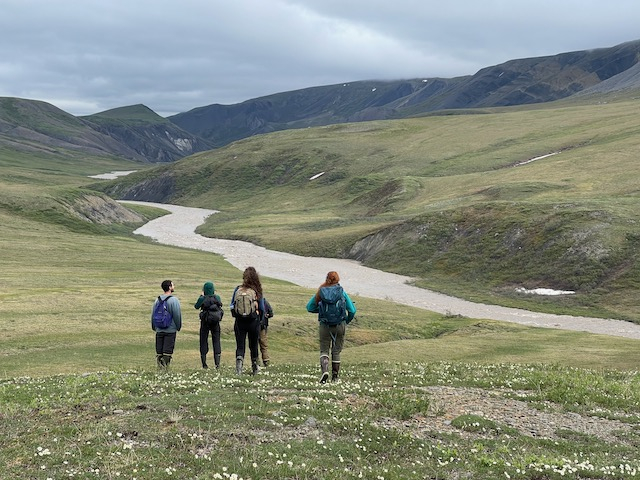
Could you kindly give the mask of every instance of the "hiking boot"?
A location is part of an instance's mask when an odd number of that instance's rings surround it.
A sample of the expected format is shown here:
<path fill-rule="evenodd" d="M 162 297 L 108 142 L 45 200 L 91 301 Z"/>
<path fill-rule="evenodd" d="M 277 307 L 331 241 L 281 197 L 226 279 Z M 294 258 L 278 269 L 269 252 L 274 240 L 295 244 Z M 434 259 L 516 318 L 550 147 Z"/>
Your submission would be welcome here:
<path fill-rule="evenodd" d="M 166 366 L 163 361 L 163 357 L 162 355 L 158 355 L 156 356 L 157 362 L 157 367 L 160 368 L 165 368 Z"/>
<path fill-rule="evenodd" d="M 255 361 L 252 361 L 252 375 L 256 375 L 259 371 L 259 369 L 258 365 L 257 360 L 253 360 Z"/>
<path fill-rule="evenodd" d="M 236 373 L 237 375 L 241 375 L 242 374 L 243 364 L 243 358 L 239 357 L 237 358 L 236 359 Z"/>
<path fill-rule="evenodd" d="M 328 368 L 329 359 L 325 356 L 321 356 L 320 359 L 321 370 L 322 372 L 320 379 L 320 383 L 322 384 L 326 383 L 329 377 Z"/>
<path fill-rule="evenodd" d="M 163 355 L 162 358 L 162 362 L 163 362 L 165 367 L 169 367 L 169 365 L 172 359 L 172 355 Z"/>
<path fill-rule="evenodd" d="M 332 362 L 332 372 L 331 381 L 334 382 L 338 381 L 340 366 L 340 362 Z"/>
<path fill-rule="evenodd" d="M 269 365 L 269 360 L 263 360 L 263 364 L 264 368 L 267 368 Z"/>
<path fill-rule="evenodd" d="M 221 355 L 219 354 L 215 354 L 214 356 L 215 368 L 218 369 L 220 368 L 220 361 Z"/>
<path fill-rule="evenodd" d="M 208 369 L 208 366 L 206 360 L 206 355 L 201 355 L 201 361 L 203 370 L 204 369 Z"/>

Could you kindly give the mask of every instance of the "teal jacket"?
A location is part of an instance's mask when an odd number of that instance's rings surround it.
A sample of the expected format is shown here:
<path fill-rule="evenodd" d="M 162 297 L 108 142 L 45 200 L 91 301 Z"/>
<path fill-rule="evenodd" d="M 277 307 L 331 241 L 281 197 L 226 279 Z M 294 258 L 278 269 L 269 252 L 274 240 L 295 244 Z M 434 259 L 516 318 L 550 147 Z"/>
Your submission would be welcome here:
<path fill-rule="evenodd" d="M 172 322 L 170 326 L 164 329 L 157 329 L 153 324 L 153 313 L 155 306 L 158 302 L 158 299 L 155 300 L 154 305 L 151 312 L 151 327 L 155 332 L 173 333 L 181 330 L 182 325 L 181 310 L 180 303 L 177 297 L 171 296 L 166 304 L 169 311 L 172 315 Z M 160 296 L 163 300 L 170 295 L 163 294 Z"/>
<path fill-rule="evenodd" d="M 346 324 L 350 323 L 355 316 L 356 312 L 356 308 L 354 304 L 347 293 L 343 289 L 343 295 L 345 299 L 346 305 L 347 317 Z M 308 302 L 306 308 L 308 312 L 313 313 L 319 313 L 318 306 L 316 300 L 316 295 L 314 294 Z"/>

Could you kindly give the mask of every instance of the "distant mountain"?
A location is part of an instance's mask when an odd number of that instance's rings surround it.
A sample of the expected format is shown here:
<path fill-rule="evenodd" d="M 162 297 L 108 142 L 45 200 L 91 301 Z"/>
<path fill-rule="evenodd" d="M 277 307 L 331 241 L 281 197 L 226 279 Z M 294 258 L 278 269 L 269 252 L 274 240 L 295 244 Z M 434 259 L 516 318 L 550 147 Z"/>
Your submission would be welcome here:
<path fill-rule="evenodd" d="M 199 151 L 211 149 L 211 145 L 156 114 L 143 105 L 139 105 L 111 110 L 87 117 L 75 117 L 45 102 L 6 97 L 0 97 L 0 145 L 19 151 L 48 153 L 62 149 L 81 152 L 88 155 L 109 156 L 113 155 L 143 162 L 170 162 Z"/>
<path fill-rule="evenodd" d="M 640 40 L 608 48 L 559 54 L 552 56 L 514 60 L 482 69 L 474 75 L 449 79 L 430 78 L 390 81 L 360 81 L 334 85 L 314 87 L 266 96 L 232 105 L 211 105 L 197 108 L 165 119 L 143 105 L 123 107 L 84 117 L 75 117 L 45 102 L 13 98 L 0 97 L 0 145 L 24 151 L 62 149 L 70 149 L 92 155 L 114 155 L 142 162 L 171 162 L 194 153 L 222 146 L 240 139 L 269 132 L 351 122 L 419 116 L 435 112 L 541 103 L 574 96 L 640 89 Z"/>
<path fill-rule="evenodd" d="M 213 145 L 182 129 L 168 120 L 158 115 L 146 106 L 140 104 L 132 106 L 117 108 L 89 116 L 82 117 L 93 129 L 114 139 L 134 150 L 137 156 L 141 159 L 152 162 L 170 162 L 197 152 L 212 149 Z"/>
<path fill-rule="evenodd" d="M 399 118 L 420 115 L 441 110 L 522 105 L 545 102 L 562 99 L 583 91 L 598 92 L 597 85 L 607 82 L 606 91 L 617 88 L 640 88 L 640 77 L 626 74 L 637 66 L 640 55 L 640 41 L 633 41 L 609 48 L 567 53 L 550 56 L 515 60 L 482 69 L 474 75 L 450 79 L 432 78 L 392 81 L 363 81 L 309 88 L 266 96 L 232 105 L 209 105 L 168 117 L 171 122 L 217 146 L 222 146 L 236 140 L 258 134 L 287 129 L 380 119 Z M 616 81 L 617 76 L 625 77 L 625 82 Z"/>

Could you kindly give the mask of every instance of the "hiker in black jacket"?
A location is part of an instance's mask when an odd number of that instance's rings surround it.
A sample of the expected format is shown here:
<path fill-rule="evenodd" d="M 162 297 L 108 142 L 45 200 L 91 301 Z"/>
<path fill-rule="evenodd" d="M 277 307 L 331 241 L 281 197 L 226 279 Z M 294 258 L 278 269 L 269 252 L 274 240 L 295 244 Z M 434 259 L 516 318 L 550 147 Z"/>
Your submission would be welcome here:
<path fill-rule="evenodd" d="M 220 324 L 223 314 L 221 299 L 215 292 L 215 287 L 212 281 L 208 281 L 204 283 L 202 293 L 194 305 L 194 309 L 201 309 L 200 316 L 200 333 L 199 333 L 202 368 L 207 369 L 206 357 L 209 350 L 209 334 L 211 332 L 215 366 L 217 370 L 220 366 L 221 352 L 221 343 L 220 339 L 221 335 Z"/>

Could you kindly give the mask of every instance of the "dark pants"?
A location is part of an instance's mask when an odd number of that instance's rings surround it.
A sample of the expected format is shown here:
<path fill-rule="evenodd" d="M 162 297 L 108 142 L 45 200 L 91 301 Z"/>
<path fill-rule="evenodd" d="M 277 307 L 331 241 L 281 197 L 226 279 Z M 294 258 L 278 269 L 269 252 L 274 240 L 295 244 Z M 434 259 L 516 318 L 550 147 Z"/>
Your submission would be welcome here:
<path fill-rule="evenodd" d="M 200 339 L 200 355 L 205 357 L 209 350 L 209 333 L 211 333 L 212 339 L 212 344 L 214 355 L 221 355 L 221 334 L 220 323 L 211 324 L 201 321 L 199 337 Z"/>
<path fill-rule="evenodd" d="M 242 358 L 244 359 L 246 347 L 246 339 L 248 336 L 251 360 L 254 361 L 258 360 L 259 319 L 256 317 L 251 319 L 236 318 L 234 325 L 234 329 L 236 340 L 236 358 Z"/>
<path fill-rule="evenodd" d="M 163 332 L 156 332 L 156 355 L 172 355 L 174 350 L 176 338 L 176 332 L 171 333 Z"/>
<path fill-rule="evenodd" d="M 319 321 L 319 332 L 320 352 L 320 356 L 330 358 L 332 362 L 340 363 L 341 357 L 341 352 L 343 348 L 346 326 L 345 321 L 337 325 L 329 326 Z"/>

